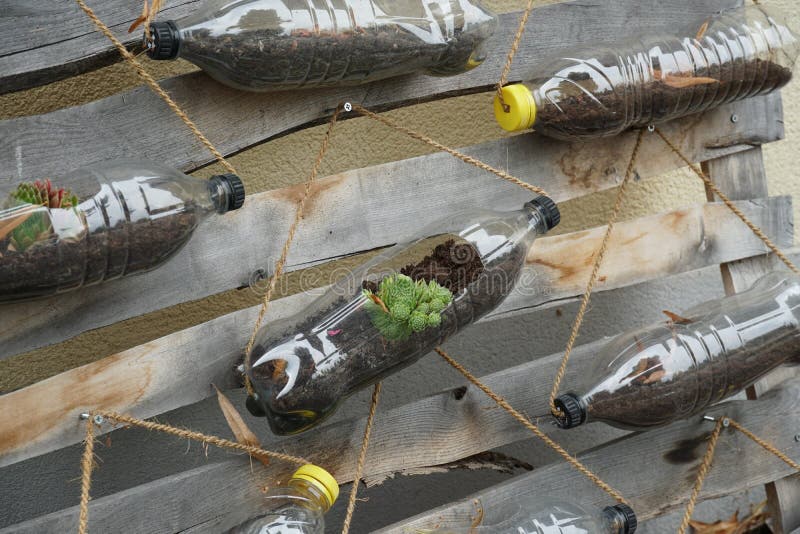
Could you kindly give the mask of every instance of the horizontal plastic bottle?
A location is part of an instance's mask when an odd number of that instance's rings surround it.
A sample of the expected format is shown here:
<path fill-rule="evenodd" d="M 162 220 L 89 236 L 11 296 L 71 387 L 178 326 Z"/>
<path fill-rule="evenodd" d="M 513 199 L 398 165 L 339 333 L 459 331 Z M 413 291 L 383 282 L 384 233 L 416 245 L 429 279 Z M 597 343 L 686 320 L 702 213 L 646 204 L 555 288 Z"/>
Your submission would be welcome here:
<path fill-rule="evenodd" d="M 480 526 L 461 529 L 447 529 L 435 530 L 430 534 L 635 534 L 638 524 L 636 514 L 628 505 L 622 504 L 601 508 L 591 505 L 551 499 L 539 500 L 533 503 L 525 502 L 517 497 L 511 499 L 489 510 L 484 510 L 484 517 L 497 518 L 497 521 L 484 520 Z"/>
<path fill-rule="evenodd" d="M 0 301 L 11 301 L 51 295 L 153 269 L 159 266 L 181 249 L 202 219 L 211 213 L 222 213 L 239 208 L 244 200 L 244 188 L 239 178 L 232 174 L 215 176 L 208 180 L 191 177 L 169 167 L 141 160 L 116 160 L 80 168 L 62 177 L 18 184 L 0 185 Z"/>
<path fill-rule="evenodd" d="M 783 363 L 800 364 L 800 276 L 775 272 L 763 277 L 747 291 L 703 304 L 674 319 L 622 335 L 610 341 L 596 357 L 597 365 L 587 377 L 588 385 L 577 392 L 559 396 L 555 404 L 565 414 L 557 420 L 562 428 L 571 428 L 587 422 L 600 421 L 626 429 L 642 430 L 662 425 L 700 413 L 709 406 L 739 392 Z"/>
<path fill-rule="evenodd" d="M 300 468 L 294 473 L 286 486 L 272 489 L 264 497 L 264 513 L 228 531 L 228 534 L 324 534 L 324 515 L 337 499 L 339 492 L 338 483 L 328 472 L 317 466 L 309 464 Z"/>
<path fill-rule="evenodd" d="M 258 333 L 249 356 L 250 366 L 247 373 L 256 394 L 246 402 L 253 415 L 266 415 L 274 433 L 291 434 L 311 428 L 332 413 L 344 398 L 419 359 L 449 337 L 497 307 L 515 287 L 533 239 L 559 224 L 560 216 L 555 203 L 547 197 L 538 197 L 517 211 L 505 212 L 474 210 L 458 214 L 434 224 L 422 232 L 423 239 L 390 248 L 338 281 L 324 294 L 295 316 L 265 325 Z"/>
<path fill-rule="evenodd" d="M 772 7 L 753 6 L 731 10 L 696 24 L 698 31 L 690 36 L 645 36 L 612 49 L 595 47 L 576 51 L 550 62 L 525 83 L 506 86 L 503 91 L 504 101 L 510 107 L 506 113 L 497 97 L 494 106 L 496 119 L 504 129 L 514 132 L 531 128 L 544 135 L 561 139 L 574 139 L 613 135 L 628 129 L 677 118 L 710 109 L 723 104 L 776 90 L 790 81 L 794 64 L 800 50 L 796 33 L 791 31 Z"/>
<path fill-rule="evenodd" d="M 474 0 L 271 0 L 208 0 L 197 12 L 181 20 L 156 22 L 151 25 L 152 43 L 145 43 L 152 59 L 173 59 L 180 57 L 197 65 L 218 81 L 238 89 L 256 91 L 360 83 L 417 72 L 433 75 L 452 75 L 465 72 L 479 65 L 485 58 L 485 43 L 496 27 L 496 17 Z"/>

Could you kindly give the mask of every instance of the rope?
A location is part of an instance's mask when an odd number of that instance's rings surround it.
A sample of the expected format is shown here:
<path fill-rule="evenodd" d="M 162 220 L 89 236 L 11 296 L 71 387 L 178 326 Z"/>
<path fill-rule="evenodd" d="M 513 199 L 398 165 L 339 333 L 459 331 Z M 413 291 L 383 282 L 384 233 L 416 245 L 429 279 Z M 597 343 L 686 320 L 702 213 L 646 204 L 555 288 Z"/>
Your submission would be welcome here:
<path fill-rule="evenodd" d="M 91 476 L 94 465 L 94 424 L 90 416 L 86 422 L 86 433 L 84 450 L 81 461 L 81 495 L 79 509 L 79 526 L 78 530 L 79 534 L 86 534 L 88 530 L 88 519 L 91 483 Z"/>
<path fill-rule="evenodd" d="M 297 207 L 294 218 L 291 224 L 279 258 L 276 262 L 273 275 L 272 275 L 257 318 L 245 351 L 245 386 L 251 397 L 255 394 L 247 372 L 250 368 L 252 358 L 251 353 L 257 333 L 267 311 L 279 277 L 282 275 L 295 234 L 303 217 L 306 203 L 310 195 L 311 187 L 318 174 L 319 168 L 328 149 L 332 132 L 342 108 L 341 103 L 333 113 L 326 132 L 323 138 L 318 155 L 313 165 L 308 179 L 305 184 L 302 195 Z"/>
<path fill-rule="evenodd" d="M 727 419 L 730 425 L 766 450 L 771 453 L 796 470 L 800 471 L 800 464 L 799 464 L 791 459 L 770 443 L 758 437 L 737 422 L 729 418 Z"/>
<path fill-rule="evenodd" d="M 91 415 L 99 415 L 109 420 L 154 431 L 158 431 L 185 439 L 190 439 L 198 442 L 210 444 L 220 448 L 225 448 L 245 452 L 254 456 L 261 457 L 267 456 L 293 464 L 304 465 L 311 462 L 303 458 L 282 453 L 265 450 L 255 446 L 239 443 L 215 436 L 179 428 L 164 424 L 139 419 L 115 412 L 95 411 Z"/>
<path fill-rule="evenodd" d="M 383 383 L 379 382 L 375 384 L 368 416 L 366 423 L 361 449 L 358 457 L 353 484 L 349 497 L 346 514 L 343 524 L 341 534 L 348 534 L 350 527 L 356 504 L 356 498 L 359 484 L 362 477 L 368 447 L 376 410 L 379 401 L 382 384 Z"/>
<path fill-rule="evenodd" d="M 604 235 L 599 248 L 594 258 L 593 267 L 576 316 L 572 328 L 561 363 L 556 374 L 549 399 L 551 412 L 555 415 L 560 415 L 560 411 L 554 403 L 562 380 L 565 374 L 569 359 L 580 330 L 591 296 L 596 281 L 608 246 L 613 228 L 622 206 L 627 186 L 630 180 L 643 140 L 644 130 L 642 129 L 638 134 L 624 178 L 618 190 L 614 206 Z"/>
<path fill-rule="evenodd" d="M 236 170 L 212 144 L 188 116 L 158 83 L 115 36 L 112 32 L 97 16 L 84 0 L 75 0 L 78 5 L 82 9 L 95 25 L 114 45 L 125 60 L 132 66 L 139 76 L 169 107 L 186 125 L 197 138 L 215 157 L 218 161 L 228 172 L 236 174 Z"/>
<path fill-rule="evenodd" d="M 685 534 L 690 522 L 701 489 L 704 481 L 713 461 L 714 454 L 721 431 L 723 427 L 723 419 L 719 419 L 710 437 L 706 452 L 704 456 L 697 475 L 689 502 L 688 502 L 686 510 L 677 534 Z"/>
<path fill-rule="evenodd" d="M 571 455 L 527 418 L 515 409 L 504 399 L 494 392 L 455 360 L 440 347 L 436 347 L 436 352 L 448 363 L 457 370 L 473 384 L 480 389 L 497 404 L 530 430 L 547 445 L 555 451 L 566 461 L 588 478 L 596 485 L 620 503 L 628 503 L 623 496 L 609 485 L 603 481 L 576 458 Z"/>
<path fill-rule="evenodd" d="M 496 93 L 503 109 L 506 113 L 510 112 L 510 106 L 505 104 L 502 89 L 507 82 L 513 60 L 518 50 L 526 25 L 534 4 L 534 0 L 528 0 L 526 8 L 521 18 L 512 44 L 506 58 L 506 62 L 501 73 L 497 86 Z"/>
<path fill-rule="evenodd" d="M 456 150 L 448 147 L 422 134 L 400 125 L 393 121 L 381 115 L 375 113 L 357 104 L 352 104 L 352 109 L 360 114 L 371 118 L 387 126 L 403 133 L 436 149 L 447 153 L 465 162 L 495 175 L 502 179 L 539 195 L 548 195 L 544 190 L 536 186 L 527 183 L 501 170 L 495 168 L 477 159 Z"/>
<path fill-rule="evenodd" d="M 791 270 L 797 274 L 800 274 L 800 270 L 794 264 L 772 241 L 768 236 L 745 215 L 717 186 L 702 170 L 697 168 L 679 148 L 666 137 L 660 129 L 656 128 L 655 131 L 659 136 L 669 147 L 705 184 L 750 230 Z"/>

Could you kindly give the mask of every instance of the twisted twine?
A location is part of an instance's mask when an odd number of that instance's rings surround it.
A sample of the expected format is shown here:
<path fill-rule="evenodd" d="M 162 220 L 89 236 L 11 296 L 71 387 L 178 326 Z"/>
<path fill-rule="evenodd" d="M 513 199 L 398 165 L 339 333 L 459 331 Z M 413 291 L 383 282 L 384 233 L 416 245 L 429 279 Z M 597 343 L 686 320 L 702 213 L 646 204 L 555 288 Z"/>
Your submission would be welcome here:
<path fill-rule="evenodd" d="M 505 113 L 510 113 L 510 107 L 505 103 L 502 90 L 506 83 L 509 75 L 514 58 L 517 52 L 531 12 L 532 11 L 535 0 L 529 0 L 521 18 L 509 51 L 496 88 L 496 95 Z"/>

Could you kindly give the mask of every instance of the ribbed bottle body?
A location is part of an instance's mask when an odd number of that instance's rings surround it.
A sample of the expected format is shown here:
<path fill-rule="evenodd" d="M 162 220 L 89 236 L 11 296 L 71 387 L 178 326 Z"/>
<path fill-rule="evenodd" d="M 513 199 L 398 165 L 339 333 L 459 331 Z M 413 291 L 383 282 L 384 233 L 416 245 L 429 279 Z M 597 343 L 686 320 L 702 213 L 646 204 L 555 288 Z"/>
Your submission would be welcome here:
<path fill-rule="evenodd" d="M 696 36 L 643 36 L 616 49 L 607 48 L 576 51 L 568 56 L 557 59 L 540 70 L 542 75 L 525 84 L 532 93 L 536 108 L 535 131 L 552 137 L 570 139 L 615 135 L 625 130 L 673 119 L 700 112 L 728 103 L 779 89 L 791 80 L 793 66 L 799 52 L 797 37 L 769 7 L 751 6 L 730 11 L 699 24 Z"/>
<path fill-rule="evenodd" d="M 597 355 L 598 363 L 588 380 L 600 379 L 578 397 L 586 412 L 586 421 L 603 421 L 626 429 L 643 429 L 663 425 L 701 412 L 711 405 L 740 391 L 783 363 L 800 363 L 800 278 L 782 273 L 773 273 L 761 279 L 749 290 L 740 294 L 704 304 L 683 314 L 681 318 L 626 334 L 612 341 Z"/>
<path fill-rule="evenodd" d="M 463 73 L 480 64 L 484 58 L 484 45 L 496 26 L 496 17 L 472 0 L 242 0 L 238 1 L 219 0 L 208 3 L 197 13 L 175 23 L 180 37 L 179 56 L 196 64 L 217 80 L 242 90 L 262 91 L 310 86 L 356 84 L 416 72 L 443 75 Z"/>
<path fill-rule="evenodd" d="M 134 160 L 117 161 L 85 167 L 58 178 L 5 186 L 0 189 L 0 225 L 9 229 L 0 239 L 0 301 L 19 300 L 50 295 L 153 269 L 175 254 L 186 242 L 203 216 L 214 211 L 213 193 L 207 181 L 189 177 L 173 169 L 149 162 Z"/>

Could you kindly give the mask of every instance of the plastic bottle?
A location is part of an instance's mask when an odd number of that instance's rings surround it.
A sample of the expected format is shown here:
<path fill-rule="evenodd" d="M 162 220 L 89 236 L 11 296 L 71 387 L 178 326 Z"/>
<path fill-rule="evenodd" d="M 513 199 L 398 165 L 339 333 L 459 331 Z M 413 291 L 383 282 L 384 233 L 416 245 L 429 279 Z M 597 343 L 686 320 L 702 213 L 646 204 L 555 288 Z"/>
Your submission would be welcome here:
<path fill-rule="evenodd" d="M 571 428 L 587 422 L 602 421 L 621 428 L 642 430 L 662 425 L 700 413 L 709 406 L 740 391 L 780 365 L 786 363 L 800 363 L 800 276 L 775 272 L 764 276 L 747 291 L 703 304 L 672 320 L 628 333 L 611 340 L 596 357 L 596 367 L 588 376 L 588 387 L 558 397 L 556 404 L 565 415 L 557 421 L 562 428 Z"/>
<path fill-rule="evenodd" d="M 561 139 L 572 139 L 614 135 L 628 129 L 677 118 L 716 107 L 723 104 L 776 90 L 790 81 L 794 64 L 800 50 L 796 33 L 790 30 L 772 7 L 752 6 L 732 10 L 696 24 L 697 32 L 687 36 L 645 36 L 612 49 L 595 47 L 576 51 L 552 61 L 523 84 L 509 85 L 503 89 L 504 101 L 511 108 L 506 113 L 496 97 L 494 107 L 495 115 L 501 127 L 512 132 L 533 128 L 541 134 Z"/>
<path fill-rule="evenodd" d="M 228 534 L 324 534 L 324 515 L 337 499 L 339 492 L 338 483 L 328 472 L 317 466 L 309 464 L 297 469 L 285 487 L 278 487 L 265 494 L 265 513 L 242 524 L 228 531 Z"/>
<path fill-rule="evenodd" d="M 416 361 L 446 339 L 497 307 L 514 288 L 534 239 L 559 224 L 560 216 L 555 203 L 547 197 L 538 197 L 516 212 L 474 210 L 458 214 L 434 224 L 420 234 L 425 237 L 414 242 L 391 247 L 334 284 L 327 292 L 295 316 L 266 325 L 258 332 L 250 356 L 248 375 L 257 396 L 248 398 L 248 407 L 254 415 L 266 415 L 273 432 L 280 434 L 297 433 L 316 425 L 335 410 L 340 402 L 349 395 Z"/>
<path fill-rule="evenodd" d="M 117 160 L 80 168 L 62 177 L 19 184 L 0 185 L 0 301 L 11 301 L 51 295 L 153 269 L 163 263 L 181 249 L 202 219 L 212 213 L 222 213 L 239 208 L 244 200 L 244 186 L 236 175 L 219 175 L 207 180 L 191 177 L 171 168 L 150 162 L 135 160 Z"/>
<path fill-rule="evenodd" d="M 534 503 L 523 502 L 519 499 L 512 499 L 489 511 L 492 518 L 500 518 L 498 522 L 483 521 L 480 526 L 457 530 L 449 529 L 436 530 L 432 534 L 635 534 L 638 524 L 636 514 L 628 505 L 620 504 L 603 508 L 573 502 L 548 499 L 540 500 Z"/>
<path fill-rule="evenodd" d="M 181 57 L 197 65 L 218 81 L 238 89 L 254 91 L 360 83 L 416 72 L 438 75 L 452 75 L 465 72 L 479 65 L 485 58 L 484 44 L 496 27 L 496 17 L 473 0 L 322 0 L 317 2 L 282 0 L 209 0 L 197 12 L 179 21 L 164 21 L 151 24 L 153 43 L 145 43 L 152 59 L 173 59 Z"/>

